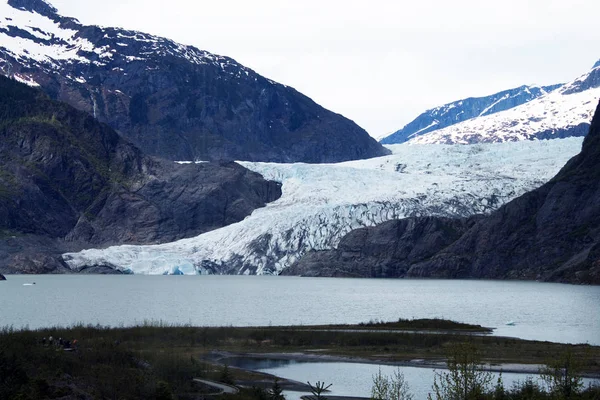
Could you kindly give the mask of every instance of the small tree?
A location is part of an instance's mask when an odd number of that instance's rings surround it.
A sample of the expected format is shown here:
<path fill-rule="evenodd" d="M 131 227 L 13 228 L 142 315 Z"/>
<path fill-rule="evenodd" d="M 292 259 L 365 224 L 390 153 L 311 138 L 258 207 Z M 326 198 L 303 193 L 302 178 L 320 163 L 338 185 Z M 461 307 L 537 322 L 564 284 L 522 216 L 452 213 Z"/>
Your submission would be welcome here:
<path fill-rule="evenodd" d="M 376 400 L 412 400 L 413 396 L 409 391 L 409 386 L 404 377 L 403 373 L 398 368 L 391 377 L 382 374 L 381 369 L 379 369 L 378 373 L 373 376 L 373 384 L 371 392 L 371 399 Z"/>
<path fill-rule="evenodd" d="M 540 370 L 541 377 L 548 387 L 551 394 L 560 399 L 570 399 L 576 396 L 580 392 L 583 387 L 583 381 L 580 375 L 581 369 L 581 364 L 569 350 L 561 355 L 556 359 L 547 362 L 545 367 Z"/>
<path fill-rule="evenodd" d="M 429 393 L 428 400 L 471 400 L 480 399 L 486 393 L 491 392 L 491 383 L 493 380 L 493 376 L 491 372 L 484 370 L 477 348 L 472 343 L 466 343 L 453 346 L 449 355 L 447 362 L 448 372 L 438 373 L 435 374 L 433 387 L 434 396 Z"/>
<path fill-rule="evenodd" d="M 227 364 L 225 364 L 221 372 L 219 379 L 219 381 L 226 384 L 233 385 L 234 383 L 231 373 Z"/>
<path fill-rule="evenodd" d="M 310 388 L 310 390 L 313 395 L 315 400 L 326 400 L 326 398 L 322 394 L 328 390 L 332 385 L 333 384 L 330 384 L 326 386 L 324 382 L 317 381 L 317 382 L 314 387 L 310 382 L 307 382 Z"/>
<path fill-rule="evenodd" d="M 371 399 L 376 400 L 388 400 L 388 397 L 390 389 L 390 385 L 389 378 L 381 373 L 381 368 L 379 368 L 378 373 L 373 376 L 373 384 L 371 390 Z"/>
<path fill-rule="evenodd" d="M 533 378 L 528 376 L 523 382 L 519 382 L 513 383 L 512 388 L 508 394 L 510 399 L 523 400 L 529 400 L 546 399 L 548 398 L 547 394 L 539 384 Z"/>
<path fill-rule="evenodd" d="M 497 380 L 494 390 L 494 397 L 493 395 L 494 400 L 508 400 L 509 398 L 508 394 L 504 386 L 503 380 L 502 378 L 502 374 L 500 374 Z"/>
<path fill-rule="evenodd" d="M 279 379 L 275 378 L 274 381 L 273 385 L 269 393 L 269 399 L 272 400 L 285 400 L 285 396 L 283 394 L 283 390 L 279 384 Z"/>

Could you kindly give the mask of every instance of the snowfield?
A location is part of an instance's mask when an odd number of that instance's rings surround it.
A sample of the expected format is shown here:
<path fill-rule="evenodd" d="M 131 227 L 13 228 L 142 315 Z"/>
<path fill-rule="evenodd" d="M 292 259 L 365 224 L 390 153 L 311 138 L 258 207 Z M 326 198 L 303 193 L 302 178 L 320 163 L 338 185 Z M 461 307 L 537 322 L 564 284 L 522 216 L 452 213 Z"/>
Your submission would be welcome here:
<path fill-rule="evenodd" d="M 65 61 L 89 63 L 86 59 L 77 54 L 81 51 L 92 51 L 95 47 L 88 41 L 78 37 L 76 30 L 62 28 L 60 24 L 40 14 L 14 8 L 5 0 L 0 0 L 0 44 L 17 59 L 29 59 L 56 65 L 56 61 Z M 27 34 L 13 35 L 8 33 L 17 27 Z"/>
<path fill-rule="evenodd" d="M 541 185 L 555 175 L 568 160 L 580 151 L 582 138 L 570 138 L 550 141 L 529 141 L 468 145 L 392 145 L 393 154 L 385 157 L 334 164 L 284 164 L 239 162 L 244 166 L 282 184 L 283 194 L 280 199 L 258 210 L 241 222 L 191 238 L 161 245 L 143 246 L 117 246 L 102 250 L 94 249 L 62 255 L 72 269 L 94 266 L 109 266 L 122 271 L 141 274 L 277 274 L 311 249 L 328 249 L 336 246 L 342 236 L 354 229 L 404 217 L 429 215 L 459 217 L 490 212 L 510 200 Z"/>
<path fill-rule="evenodd" d="M 560 88 L 522 105 L 500 112 L 467 120 L 445 128 L 427 133 L 409 141 L 414 144 L 463 144 L 501 142 L 561 137 L 561 135 L 576 136 L 582 136 L 586 134 L 600 97 L 600 66 L 596 66 L 592 70 Z"/>
<path fill-rule="evenodd" d="M 8 4 L 8 0 L 0 0 L 0 74 L 8 76 L 34 87 L 40 86 L 32 77 L 29 71 L 19 73 L 14 71 L 11 58 L 33 70 L 40 69 L 47 72 L 56 72 L 69 66 L 82 65 L 87 67 L 76 69 L 82 76 L 66 74 L 67 79 L 83 84 L 94 75 L 90 73 L 90 65 L 97 67 L 121 66 L 123 62 L 130 63 L 147 60 L 154 55 L 170 56 L 182 59 L 199 65 L 212 64 L 217 66 L 226 73 L 237 77 L 248 76 L 252 71 L 229 58 L 213 54 L 193 47 L 180 44 L 168 39 L 135 31 L 99 27 L 95 26 L 103 35 L 102 39 L 93 42 L 86 38 L 92 30 L 81 24 L 75 19 L 61 17 L 56 9 L 43 0 L 38 1 L 47 5 L 47 16 Z"/>

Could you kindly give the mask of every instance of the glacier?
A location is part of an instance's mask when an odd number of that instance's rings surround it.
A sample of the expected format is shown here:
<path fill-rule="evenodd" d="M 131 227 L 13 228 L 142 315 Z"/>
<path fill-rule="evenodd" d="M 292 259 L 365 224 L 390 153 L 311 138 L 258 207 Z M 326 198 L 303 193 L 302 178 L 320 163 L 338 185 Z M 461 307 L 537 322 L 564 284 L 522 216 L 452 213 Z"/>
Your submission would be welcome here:
<path fill-rule="evenodd" d="M 281 182 L 283 193 L 280 199 L 254 212 L 242 221 L 195 237 L 164 244 L 140 246 L 126 245 L 64 254 L 62 259 L 74 271 L 93 266 L 103 266 L 133 274 L 278 274 L 309 250 L 323 250 L 335 247 L 342 236 L 354 229 L 378 224 L 386 220 L 425 215 L 464 217 L 478 213 L 488 213 L 514 198 L 545 183 L 573 156 L 580 151 L 582 138 L 465 145 L 412 145 L 408 143 L 388 146 L 394 153 L 384 157 L 333 164 L 287 164 L 244 162 L 239 163 L 271 180 Z"/>

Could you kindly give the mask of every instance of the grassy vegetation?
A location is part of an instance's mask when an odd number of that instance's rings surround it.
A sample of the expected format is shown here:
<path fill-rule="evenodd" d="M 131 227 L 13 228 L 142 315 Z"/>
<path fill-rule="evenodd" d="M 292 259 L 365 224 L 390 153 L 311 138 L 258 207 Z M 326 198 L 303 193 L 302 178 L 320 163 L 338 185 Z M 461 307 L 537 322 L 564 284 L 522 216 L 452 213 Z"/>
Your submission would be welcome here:
<path fill-rule="evenodd" d="M 417 358 L 435 360 L 444 359 L 449 349 L 457 343 L 468 341 L 478 349 L 484 361 L 501 362 L 542 363 L 568 350 L 580 361 L 583 372 L 600 373 L 600 348 L 586 345 L 574 346 L 488 336 L 477 336 L 458 333 L 435 334 L 383 331 L 379 330 L 385 323 L 355 325 L 356 330 L 331 329 L 334 327 L 257 327 L 241 328 L 227 327 L 209 328 L 152 324 L 129 328 L 111 328 L 83 326 L 26 331 L 2 330 L 0 336 L 0 398 L 9 398 L 7 386 L 12 388 L 11 396 L 24 399 L 55 398 L 66 396 L 100 398 L 156 398 L 158 391 L 165 391 L 165 385 L 181 398 L 193 398 L 202 390 L 192 383 L 192 378 L 220 379 L 223 367 L 208 362 L 206 356 L 214 350 L 242 353 L 247 352 L 294 352 L 320 349 L 319 354 L 362 357 L 373 360 L 404 361 Z M 426 327 L 433 330 L 462 327 L 467 333 L 474 327 L 438 320 L 393 322 L 404 330 L 412 328 L 421 331 Z M 76 351 L 65 351 L 47 341 L 49 337 L 77 340 Z M 248 375 L 240 376 L 240 371 L 232 369 L 234 379 L 248 379 Z M 252 391 L 248 396 L 258 394 Z"/>
<path fill-rule="evenodd" d="M 400 319 L 396 322 L 372 321 L 365 323 L 360 323 L 359 326 L 362 327 L 387 329 L 429 331 L 454 331 L 461 332 L 484 333 L 492 333 L 493 329 L 479 325 L 463 323 L 454 321 L 436 318 L 430 319 Z"/>

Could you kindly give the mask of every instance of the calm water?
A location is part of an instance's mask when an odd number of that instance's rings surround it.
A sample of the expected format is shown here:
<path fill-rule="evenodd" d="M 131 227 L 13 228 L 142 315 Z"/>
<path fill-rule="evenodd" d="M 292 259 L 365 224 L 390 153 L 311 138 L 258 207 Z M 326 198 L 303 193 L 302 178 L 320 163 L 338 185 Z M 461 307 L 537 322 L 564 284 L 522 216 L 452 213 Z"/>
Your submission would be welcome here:
<path fill-rule="evenodd" d="M 257 364 L 255 369 L 252 360 L 238 360 L 242 362 L 239 366 L 264 372 L 281 377 L 298 381 L 315 383 L 321 381 L 332 385 L 330 389 L 330 395 L 358 396 L 369 397 L 374 376 L 380 368 L 383 375 L 392 376 L 397 367 L 392 366 L 355 363 L 333 362 L 313 362 L 307 363 L 276 360 Z M 425 400 L 433 384 L 435 371 L 431 369 L 410 367 L 400 367 L 400 371 L 404 374 L 405 380 L 409 385 L 410 389 L 416 400 Z M 540 377 L 532 374 L 502 373 L 503 384 L 508 390 L 514 383 L 522 382 L 530 375 L 535 381 Z M 307 393 L 292 392 L 287 391 L 285 396 L 289 400 L 294 400 Z M 583 383 L 587 386 L 591 382 L 599 384 L 599 380 L 585 379 Z M 543 381 L 539 380 L 538 383 L 543 386 Z"/>
<path fill-rule="evenodd" d="M 378 319 L 389 321 L 404 318 L 440 317 L 498 328 L 494 334 L 560 342 L 600 344 L 600 287 L 524 282 L 428 280 L 380 280 L 324 278 L 217 276 L 92 276 L 88 275 L 32 276 L 10 275 L 7 281 L 0 283 L 0 326 L 28 327 L 33 328 L 80 323 L 125 326 L 151 321 L 208 326 L 231 325 L 235 326 L 343 323 L 355 323 Z M 516 326 L 506 326 L 507 321 L 514 321 Z M 30 282 L 36 282 L 35 286 L 23 286 Z"/>

